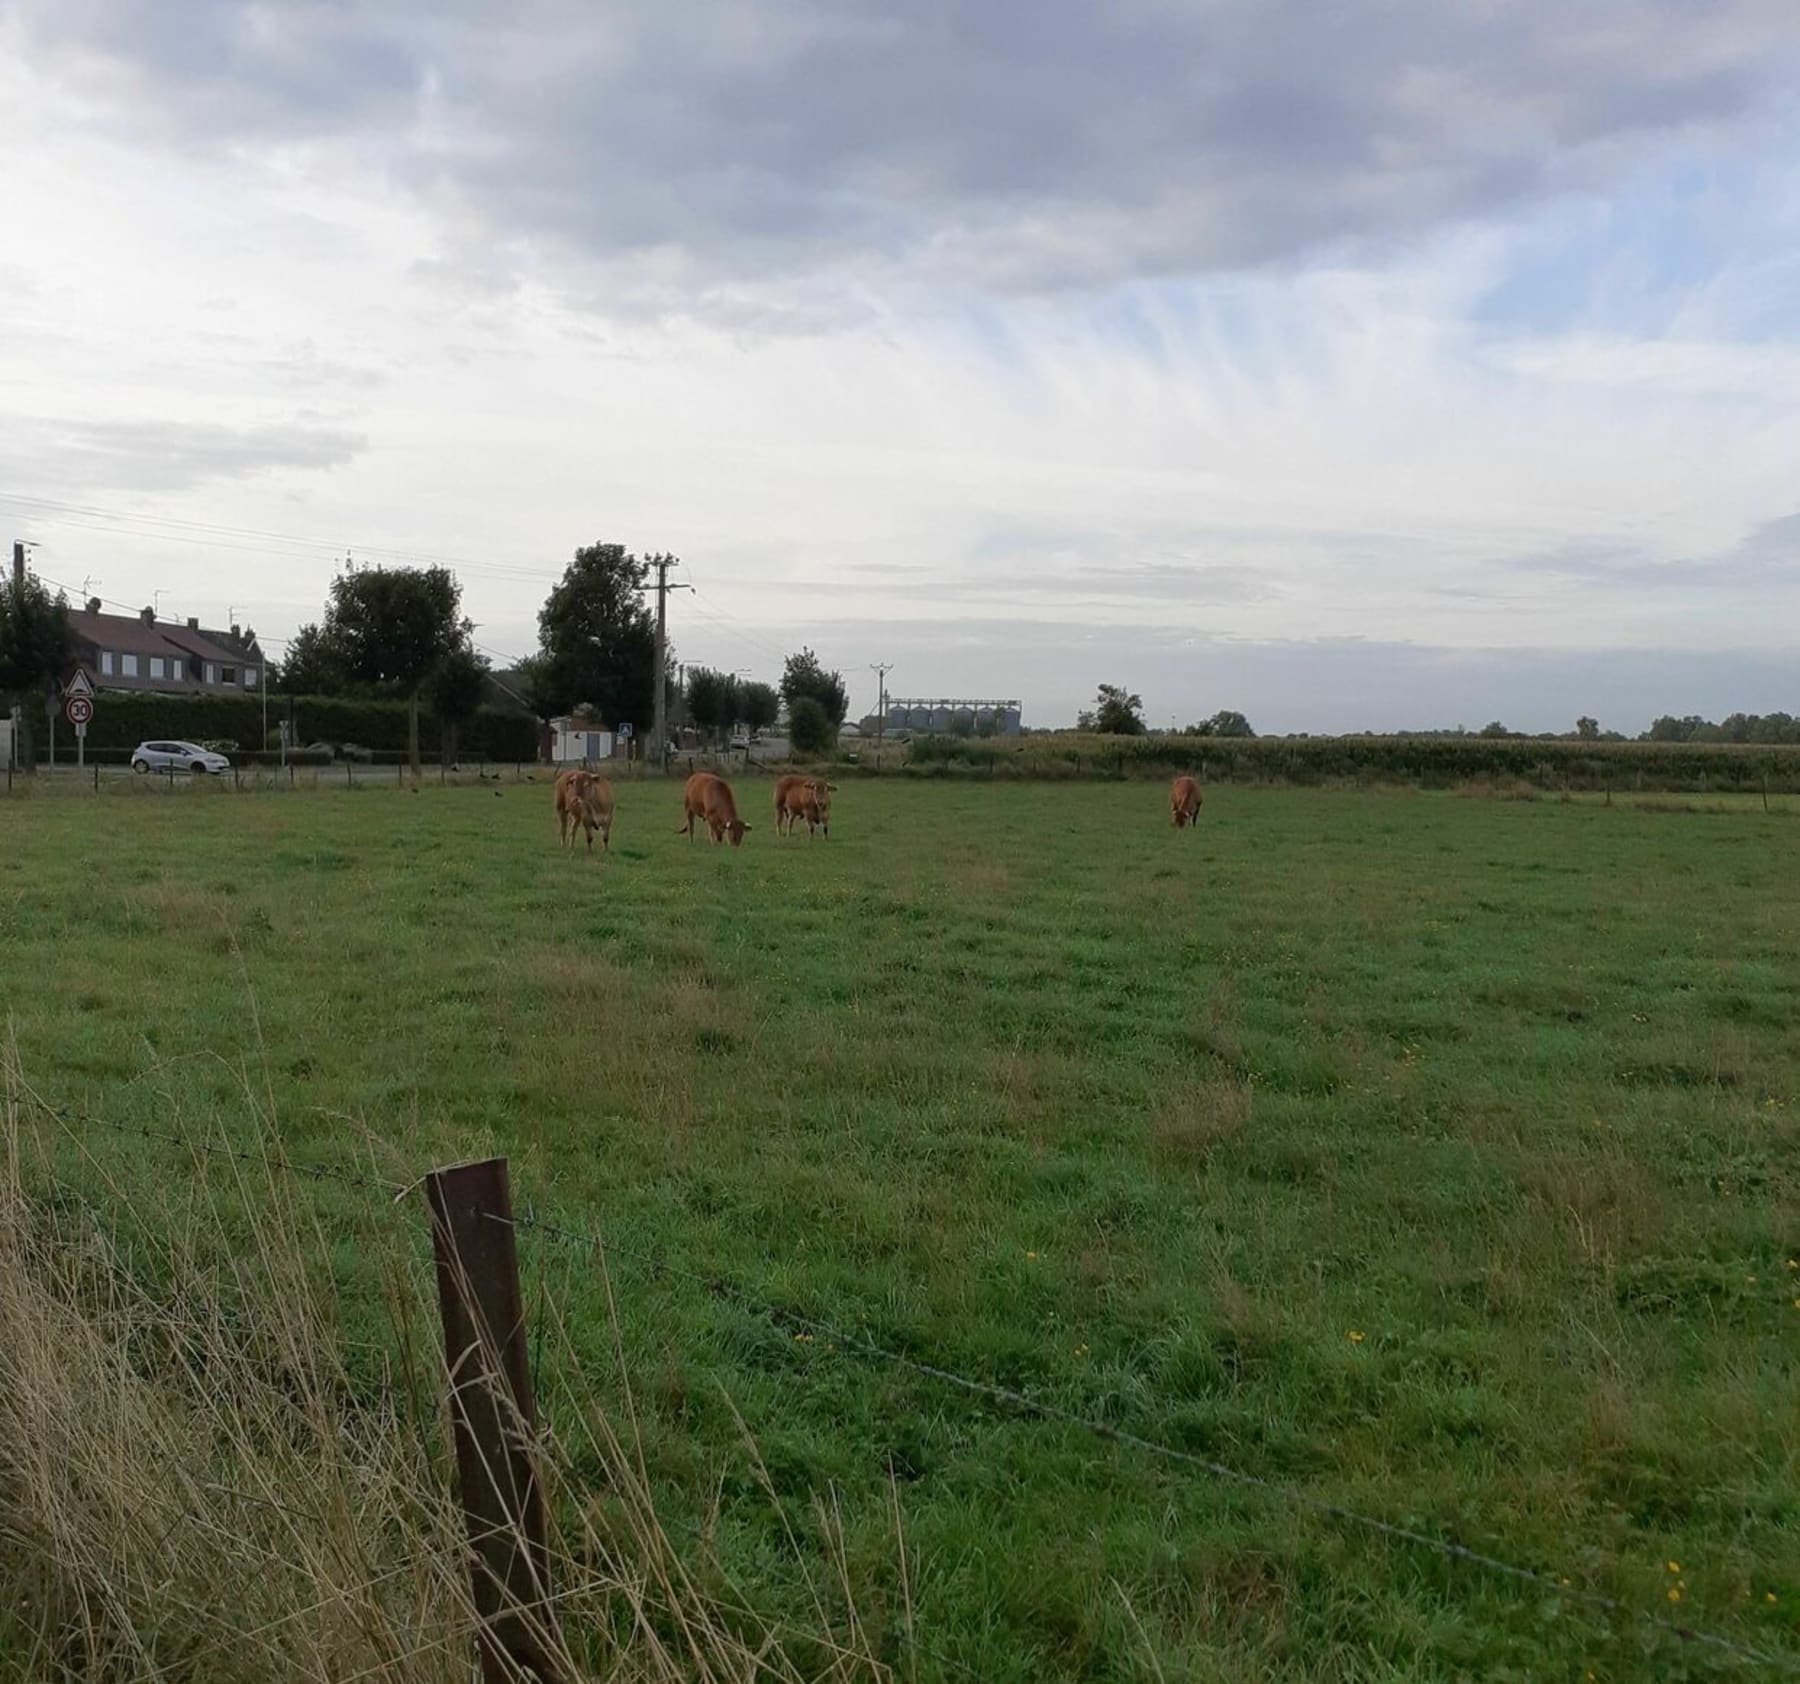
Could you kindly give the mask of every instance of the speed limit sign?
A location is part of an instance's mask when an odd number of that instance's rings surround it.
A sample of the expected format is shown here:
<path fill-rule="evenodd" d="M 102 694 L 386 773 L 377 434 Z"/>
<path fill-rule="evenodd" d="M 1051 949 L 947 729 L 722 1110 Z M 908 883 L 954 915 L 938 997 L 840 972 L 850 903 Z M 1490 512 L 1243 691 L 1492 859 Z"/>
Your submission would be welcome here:
<path fill-rule="evenodd" d="M 85 727 L 93 717 L 93 704 L 90 698 L 80 695 L 70 695 L 65 702 L 64 713 L 70 723 L 78 727 Z"/>

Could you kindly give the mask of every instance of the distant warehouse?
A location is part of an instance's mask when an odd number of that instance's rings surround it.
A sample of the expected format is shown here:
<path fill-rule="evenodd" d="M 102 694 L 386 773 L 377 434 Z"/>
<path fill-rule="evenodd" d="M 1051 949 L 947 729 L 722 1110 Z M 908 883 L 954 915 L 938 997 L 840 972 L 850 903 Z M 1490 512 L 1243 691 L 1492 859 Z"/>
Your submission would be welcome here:
<path fill-rule="evenodd" d="M 889 698 L 886 725 L 889 730 L 949 735 L 1019 736 L 1022 726 L 1022 703 L 1017 699 L 945 698 Z"/>

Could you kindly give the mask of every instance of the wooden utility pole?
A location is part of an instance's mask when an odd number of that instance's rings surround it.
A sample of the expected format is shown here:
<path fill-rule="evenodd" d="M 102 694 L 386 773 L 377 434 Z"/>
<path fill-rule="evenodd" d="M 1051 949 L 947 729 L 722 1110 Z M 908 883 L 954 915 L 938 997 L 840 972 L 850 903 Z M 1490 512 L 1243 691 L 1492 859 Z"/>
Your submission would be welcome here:
<path fill-rule="evenodd" d="M 878 674 L 877 743 L 876 768 L 878 776 L 880 771 L 884 741 L 886 705 L 885 678 L 888 671 L 892 670 L 892 663 L 871 663 L 871 670 L 875 670 Z"/>
<path fill-rule="evenodd" d="M 671 554 L 661 554 L 649 558 L 649 564 L 657 573 L 657 602 L 654 653 L 654 677 L 653 720 L 649 755 L 659 771 L 665 764 L 666 716 L 666 600 L 670 588 L 668 581 L 669 568 L 680 566 L 679 560 Z"/>
<path fill-rule="evenodd" d="M 546 1641 L 556 1629 L 550 1587 L 544 1501 L 534 1465 L 535 1420 L 506 1161 L 498 1158 L 435 1170 L 425 1178 L 431 1219 L 460 1492 L 469 1537 L 474 1601 L 480 1620 L 477 1641 L 484 1684 L 510 1684 L 520 1673 L 559 1684 L 563 1676 Z"/>

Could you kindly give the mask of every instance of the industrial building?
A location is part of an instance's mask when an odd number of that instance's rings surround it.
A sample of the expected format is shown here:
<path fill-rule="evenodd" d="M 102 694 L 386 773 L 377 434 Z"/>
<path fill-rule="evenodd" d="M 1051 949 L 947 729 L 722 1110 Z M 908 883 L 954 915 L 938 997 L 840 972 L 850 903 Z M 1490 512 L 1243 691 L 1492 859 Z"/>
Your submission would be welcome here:
<path fill-rule="evenodd" d="M 886 728 L 894 732 L 907 731 L 917 734 L 1018 736 L 1022 728 L 1022 704 L 1018 699 L 944 698 L 888 698 Z"/>

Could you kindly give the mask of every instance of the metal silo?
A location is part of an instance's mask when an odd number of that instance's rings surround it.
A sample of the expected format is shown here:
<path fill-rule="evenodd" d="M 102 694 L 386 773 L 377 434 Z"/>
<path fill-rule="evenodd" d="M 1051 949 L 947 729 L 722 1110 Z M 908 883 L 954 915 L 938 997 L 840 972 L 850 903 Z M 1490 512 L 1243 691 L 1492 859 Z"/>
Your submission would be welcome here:
<path fill-rule="evenodd" d="M 952 714 L 952 710 L 946 705 L 939 705 L 931 710 L 931 729 L 937 732 L 946 732 L 950 729 Z"/>
<path fill-rule="evenodd" d="M 932 727 L 932 710 L 928 707 L 914 707 L 910 712 L 907 723 L 910 729 L 929 733 Z"/>

